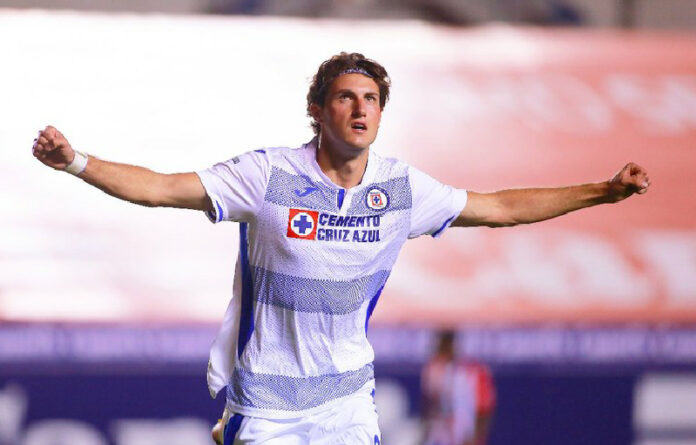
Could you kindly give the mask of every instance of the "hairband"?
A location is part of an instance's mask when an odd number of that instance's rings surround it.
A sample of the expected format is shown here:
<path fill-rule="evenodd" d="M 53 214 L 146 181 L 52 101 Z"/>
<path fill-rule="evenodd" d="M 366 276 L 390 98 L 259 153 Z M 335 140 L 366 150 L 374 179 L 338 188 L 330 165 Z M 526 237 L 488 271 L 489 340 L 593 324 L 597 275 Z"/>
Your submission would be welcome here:
<path fill-rule="evenodd" d="M 355 73 L 364 75 L 371 78 L 375 77 L 372 75 L 364 69 L 362 68 L 349 68 L 339 73 L 339 76 L 346 74 L 351 74 Z"/>

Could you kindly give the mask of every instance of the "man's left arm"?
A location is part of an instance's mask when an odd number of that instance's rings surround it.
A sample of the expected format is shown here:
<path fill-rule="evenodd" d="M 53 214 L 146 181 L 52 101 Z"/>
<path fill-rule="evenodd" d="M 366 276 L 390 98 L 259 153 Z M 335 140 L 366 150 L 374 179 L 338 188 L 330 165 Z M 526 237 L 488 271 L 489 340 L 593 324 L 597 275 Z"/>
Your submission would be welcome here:
<path fill-rule="evenodd" d="M 490 193 L 469 192 L 466 206 L 452 224 L 454 226 L 478 226 L 501 227 L 532 223 L 549 219 L 580 209 L 600 204 L 619 202 L 635 193 L 642 194 L 647 192 L 650 182 L 646 170 L 636 164 L 630 162 L 609 181 L 555 188 L 533 188 L 502 190 Z"/>

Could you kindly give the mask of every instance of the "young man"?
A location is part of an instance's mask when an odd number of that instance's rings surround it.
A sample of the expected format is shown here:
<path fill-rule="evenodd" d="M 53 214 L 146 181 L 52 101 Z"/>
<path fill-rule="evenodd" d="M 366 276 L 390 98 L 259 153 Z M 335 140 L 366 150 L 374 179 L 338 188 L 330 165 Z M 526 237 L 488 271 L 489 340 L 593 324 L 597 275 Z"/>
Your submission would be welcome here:
<path fill-rule="evenodd" d="M 220 331 L 211 351 L 208 379 L 212 395 L 225 387 L 227 392 L 224 444 L 377 444 L 380 440 L 372 394 L 374 390 L 373 351 L 366 338 L 367 323 L 403 242 L 426 233 L 437 237 L 449 226 L 507 226 L 544 220 L 592 205 L 619 201 L 635 193 L 646 193 L 649 181 L 643 168 L 629 163 L 610 181 L 559 188 L 508 190 L 484 194 L 454 189 L 397 160 L 383 158 L 369 149 L 379 130 L 380 118 L 389 94 L 389 78 L 383 66 L 358 54 L 341 53 L 324 62 L 314 77 L 308 96 L 308 110 L 317 138 L 297 149 L 279 148 L 252 151 L 197 173 L 161 174 L 139 167 L 109 162 L 74 151 L 62 134 L 50 126 L 41 132 L 33 147 L 34 156 L 46 165 L 72 173 L 109 194 L 141 205 L 178 207 L 205 211 L 213 222 L 228 220 L 240 222 L 240 249 L 234 292 Z"/>

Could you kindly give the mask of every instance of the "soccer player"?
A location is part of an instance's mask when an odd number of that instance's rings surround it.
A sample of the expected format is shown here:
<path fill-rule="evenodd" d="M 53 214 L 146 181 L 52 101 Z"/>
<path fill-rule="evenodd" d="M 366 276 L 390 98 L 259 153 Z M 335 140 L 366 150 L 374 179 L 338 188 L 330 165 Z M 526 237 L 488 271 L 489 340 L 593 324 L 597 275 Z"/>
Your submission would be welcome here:
<path fill-rule="evenodd" d="M 225 444 L 376 444 L 381 441 L 373 398 L 374 390 L 373 351 L 366 338 L 368 321 L 404 241 L 425 234 L 437 237 L 450 226 L 508 226 L 544 220 L 593 205 L 620 201 L 635 193 L 645 193 L 650 185 L 645 171 L 633 163 L 627 165 L 609 181 L 558 188 L 504 190 L 492 193 L 474 193 L 444 185 L 420 171 L 395 159 L 383 158 L 369 148 L 378 134 L 381 116 L 388 98 L 390 82 L 385 68 L 360 54 L 341 53 L 322 63 L 311 84 L 307 98 L 307 109 L 316 137 L 299 148 L 278 148 L 255 150 L 196 173 L 162 174 L 140 167 L 109 162 L 74 150 L 64 136 L 52 126 L 41 131 L 33 147 L 34 156 L 46 165 L 69 172 L 113 196 L 141 205 L 178 207 L 204 211 L 212 222 L 240 221 L 240 246 L 233 296 L 210 354 L 208 380 L 212 395 L 226 387 Z"/>
<path fill-rule="evenodd" d="M 457 358 L 455 347 L 455 333 L 451 331 L 443 331 L 438 334 L 437 349 L 422 371 L 421 383 L 425 432 L 424 445 L 485 445 L 488 435 L 495 406 L 495 390 L 490 372 L 487 366 L 470 359 Z"/>

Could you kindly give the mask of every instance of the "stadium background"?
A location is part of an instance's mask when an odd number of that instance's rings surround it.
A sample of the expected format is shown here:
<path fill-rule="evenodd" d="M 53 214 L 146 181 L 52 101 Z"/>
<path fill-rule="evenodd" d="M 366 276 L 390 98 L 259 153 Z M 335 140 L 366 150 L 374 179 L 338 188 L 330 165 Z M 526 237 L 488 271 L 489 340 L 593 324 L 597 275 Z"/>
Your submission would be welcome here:
<path fill-rule="evenodd" d="M 164 172 L 195 170 L 259 146 L 298 145 L 312 137 L 304 109 L 308 80 L 322 60 L 341 50 L 362 52 L 386 65 L 394 82 L 375 149 L 384 154 L 398 156 L 448 183 L 475 190 L 605 180 L 629 159 L 646 166 L 654 185 L 647 195 L 528 227 L 452 230 L 439 239 L 409 241 L 378 304 L 369 333 L 377 354 L 378 404 L 385 445 L 418 444 L 419 371 L 431 352 L 435 329 L 454 326 L 461 335 L 461 352 L 491 365 L 499 398 L 490 444 L 606 444 L 683 445 L 696 443 L 696 193 L 692 172 L 696 163 L 696 5 L 691 1 L 381 1 L 105 1 L 40 1 L 0 1 L 0 148 L 0 445 L 209 444 L 208 431 L 223 403 L 208 397 L 204 377 L 208 349 L 229 298 L 237 243 L 234 224 L 212 226 L 196 212 L 142 208 L 114 200 L 70 177 L 44 168 L 29 155 L 35 132 L 50 123 L 63 131 L 75 147 L 110 160 L 139 164 Z"/>

